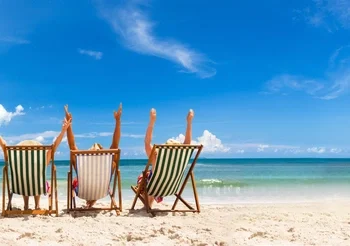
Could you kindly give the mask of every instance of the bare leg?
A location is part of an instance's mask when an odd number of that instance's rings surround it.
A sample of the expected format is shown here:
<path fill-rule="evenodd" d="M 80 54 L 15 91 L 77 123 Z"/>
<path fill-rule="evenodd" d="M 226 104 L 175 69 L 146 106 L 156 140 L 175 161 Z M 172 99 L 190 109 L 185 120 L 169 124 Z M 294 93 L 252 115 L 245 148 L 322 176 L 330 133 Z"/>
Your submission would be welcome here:
<path fill-rule="evenodd" d="M 153 196 L 149 196 L 148 199 L 148 203 L 150 208 L 152 208 L 153 203 L 154 201 L 154 197 Z"/>
<path fill-rule="evenodd" d="M 35 202 L 35 209 L 40 209 L 40 194 L 39 196 L 35 196 L 34 198 Z"/>
<path fill-rule="evenodd" d="M 86 205 L 88 208 L 92 208 L 93 206 L 96 202 L 96 200 L 88 200 L 86 201 Z"/>
<path fill-rule="evenodd" d="M 114 131 L 112 143 L 110 147 L 111 149 L 115 149 L 119 148 L 119 144 L 121 133 L 121 119 L 120 121 L 122 110 L 122 105 L 121 102 L 119 108 L 117 112 L 114 112 L 114 116 L 116 121 L 115 129 Z"/>
<path fill-rule="evenodd" d="M 24 210 L 28 210 L 29 208 L 29 196 L 23 196 L 24 202 Z"/>
<path fill-rule="evenodd" d="M 192 109 L 190 109 L 188 114 L 187 117 L 187 124 L 186 133 L 185 137 L 184 144 L 191 144 L 192 138 L 192 120 L 194 116 L 194 113 Z"/>

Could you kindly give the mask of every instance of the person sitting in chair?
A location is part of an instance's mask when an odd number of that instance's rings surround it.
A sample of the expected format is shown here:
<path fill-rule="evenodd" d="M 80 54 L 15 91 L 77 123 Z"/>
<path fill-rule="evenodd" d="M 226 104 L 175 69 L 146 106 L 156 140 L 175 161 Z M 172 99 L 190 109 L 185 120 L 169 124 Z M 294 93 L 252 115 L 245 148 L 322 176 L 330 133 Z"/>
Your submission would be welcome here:
<path fill-rule="evenodd" d="M 47 159 L 46 157 L 47 163 L 45 164 L 49 165 L 52 159 L 53 153 L 54 153 L 61 142 L 63 138 L 63 137 L 71 123 L 71 121 L 66 119 L 64 119 L 62 129 L 60 133 L 53 143 L 53 149 L 48 151 L 47 154 Z M 39 142 L 34 140 L 25 140 L 21 142 L 16 145 L 43 145 Z M 40 195 L 36 196 L 34 196 L 35 208 L 36 210 L 40 209 Z M 29 208 L 29 196 L 23 196 L 24 202 L 24 210 L 28 210 Z M 6 150 L 6 143 L 4 139 L 0 136 L 0 144 L 5 154 Z M 48 181 L 46 184 L 46 192 L 50 193 L 50 187 Z"/>
<path fill-rule="evenodd" d="M 114 112 L 114 117 L 116 121 L 115 128 L 113 136 L 112 145 L 111 143 L 110 149 L 117 149 L 119 148 L 119 144 L 121 133 L 121 120 L 120 120 L 122 112 L 122 105 L 121 103 L 117 112 Z M 75 143 L 75 140 L 71 124 L 67 130 L 67 138 L 70 150 L 78 150 L 78 149 Z M 78 179 L 75 177 L 72 182 L 72 185 L 75 192 L 77 195 L 78 189 Z M 98 143 L 94 143 L 89 149 L 90 150 L 99 150 L 104 148 Z M 68 112 L 68 105 L 66 105 L 65 108 L 66 119 L 72 121 L 72 114 Z M 86 203 L 87 208 L 91 208 L 96 202 L 96 200 L 87 200 Z M 76 172 L 76 164 L 74 158 L 73 159 L 73 166 Z M 116 165 L 113 161 L 113 165 L 112 174 L 114 170 L 116 166 Z"/>
<path fill-rule="evenodd" d="M 150 112 L 150 119 L 149 124 L 147 128 L 145 137 L 144 141 L 145 151 L 152 165 L 152 169 L 147 173 L 147 182 L 149 181 L 155 168 L 157 157 L 157 152 L 155 151 L 151 157 L 152 149 L 152 144 L 151 144 L 154 125 L 156 120 L 156 111 L 153 107 Z M 187 116 L 187 125 L 185 138 L 183 144 L 191 144 L 192 138 L 192 120 L 194 116 L 194 110 L 190 109 Z M 155 199 L 158 203 L 162 201 L 162 197 L 158 197 L 148 196 L 148 201 L 149 207 L 152 207 L 153 202 Z M 179 141 L 172 139 L 168 139 L 165 144 L 181 144 Z M 142 179 L 143 175 L 141 173 L 138 177 L 137 184 L 139 185 Z"/>

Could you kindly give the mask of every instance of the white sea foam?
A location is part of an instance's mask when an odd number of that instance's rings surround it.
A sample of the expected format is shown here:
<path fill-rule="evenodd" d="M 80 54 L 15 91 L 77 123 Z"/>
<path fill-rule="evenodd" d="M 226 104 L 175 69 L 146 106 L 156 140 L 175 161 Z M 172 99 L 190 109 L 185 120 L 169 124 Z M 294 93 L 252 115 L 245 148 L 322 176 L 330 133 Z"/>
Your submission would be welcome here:
<path fill-rule="evenodd" d="M 209 184 L 222 183 L 224 182 L 218 179 L 201 179 L 200 182 L 206 183 Z"/>

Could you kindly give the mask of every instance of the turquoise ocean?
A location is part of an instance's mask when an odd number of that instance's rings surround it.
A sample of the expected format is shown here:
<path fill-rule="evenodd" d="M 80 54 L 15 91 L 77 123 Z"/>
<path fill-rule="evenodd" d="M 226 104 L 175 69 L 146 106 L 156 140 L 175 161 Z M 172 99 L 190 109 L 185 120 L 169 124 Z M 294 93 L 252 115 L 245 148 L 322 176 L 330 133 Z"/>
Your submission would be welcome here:
<path fill-rule="evenodd" d="M 266 203 L 273 202 L 300 202 L 339 199 L 350 199 L 350 159 L 314 159 L 310 158 L 300 159 L 295 158 L 293 159 L 199 159 L 194 170 L 200 203 L 252 203 L 261 202 Z M 130 186 L 135 184 L 137 177 L 144 168 L 147 160 L 134 159 L 121 159 L 120 166 L 122 182 L 122 192 L 123 200 L 133 200 L 133 195 Z M 67 173 L 69 169 L 69 161 L 55 161 L 57 169 L 59 199 L 66 199 L 67 179 Z M 191 184 L 189 181 L 184 196 L 188 198 L 192 198 L 191 188 Z M 2 184 L 2 168 L 5 163 L 0 161 L 0 166 L 1 182 Z"/>

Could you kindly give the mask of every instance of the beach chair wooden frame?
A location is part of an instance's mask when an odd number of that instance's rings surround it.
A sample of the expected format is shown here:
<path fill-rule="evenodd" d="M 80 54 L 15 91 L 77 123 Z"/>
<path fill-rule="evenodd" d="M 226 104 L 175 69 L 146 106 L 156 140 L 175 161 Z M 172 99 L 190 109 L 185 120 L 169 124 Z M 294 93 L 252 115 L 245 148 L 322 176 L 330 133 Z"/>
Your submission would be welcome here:
<path fill-rule="evenodd" d="M 68 173 L 67 182 L 67 212 L 69 213 L 72 211 L 90 211 L 115 210 L 118 216 L 122 210 L 121 178 L 121 174 L 119 169 L 120 153 L 120 149 L 102 149 L 100 150 L 70 150 L 70 169 Z M 109 195 L 111 202 L 110 207 L 77 208 L 75 198 L 77 195 L 79 198 L 86 199 L 79 196 L 80 191 L 76 195 L 72 186 L 74 165 L 73 167 L 73 161 L 75 158 L 75 164 L 78 169 L 77 173 L 77 177 L 79 185 L 79 190 L 81 189 L 81 185 L 85 185 L 79 182 L 78 156 L 84 156 L 88 158 L 95 157 L 111 156 L 110 177 L 108 177 L 108 189 L 106 189 L 105 196 Z M 85 193 L 93 192 L 94 189 L 96 189 L 96 185 L 94 184 L 94 180 L 90 180 L 89 178 L 89 184 L 91 187 L 90 191 L 85 189 Z M 116 187 L 118 191 L 118 206 L 115 199 Z M 109 189 L 111 180 L 113 179 L 112 190 Z M 115 165 L 114 171 L 112 169 L 112 161 Z M 93 163 L 94 167 L 101 163 Z M 93 200 L 98 200 L 103 198 L 97 199 L 90 199 Z"/>
<path fill-rule="evenodd" d="M 4 154 L 5 160 L 5 165 L 3 169 L 2 210 L 2 216 L 15 215 L 22 215 L 26 214 L 33 215 L 49 215 L 54 214 L 58 216 L 57 182 L 56 169 L 54 162 L 54 154 L 53 145 L 25 145 L 21 146 L 6 146 L 6 150 Z M 12 198 L 14 194 L 30 196 L 46 194 L 46 171 L 48 167 L 46 165 L 47 153 L 50 149 L 52 152 L 52 159 L 50 163 L 51 167 L 51 191 L 48 197 L 48 209 L 44 209 L 12 210 Z M 8 199 L 7 207 L 5 209 L 6 199 L 6 192 Z M 53 197 L 55 202 L 53 209 Z M 10 183 L 10 177 L 11 175 L 11 186 Z"/>
<path fill-rule="evenodd" d="M 147 213 L 151 213 L 154 217 L 157 212 L 200 212 L 200 208 L 194 174 L 194 168 L 204 145 L 174 144 L 172 145 L 164 144 L 162 145 L 154 145 L 152 149 L 150 157 L 151 157 L 155 154 L 156 150 L 158 153 L 154 173 L 147 184 L 147 173 L 150 169 L 152 164 L 150 158 L 149 159 L 144 170 L 142 179 L 138 187 L 132 185 L 131 188 L 135 194 L 131 210 L 134 210 L 138 198 L 145 205 Z M 171 209 L 166 210 L 154 209 L 151 208 L 148 203 L 148 197 L 152 195 L 153 197 L 160 196 L 170 196 L 175 195 L 176 198 Z M 189 178 L 191 178 L 192 187 L 196 206 L 194 209 L 182 196 L 182 194 L 188 182 Z M 176 209 L 179 200 L 189 209 Z M 196 150 L 195 158 L 190 162 L 191 157 Z M 185 173 L 188 163 L 191 163 L 186 174 Z"/>

